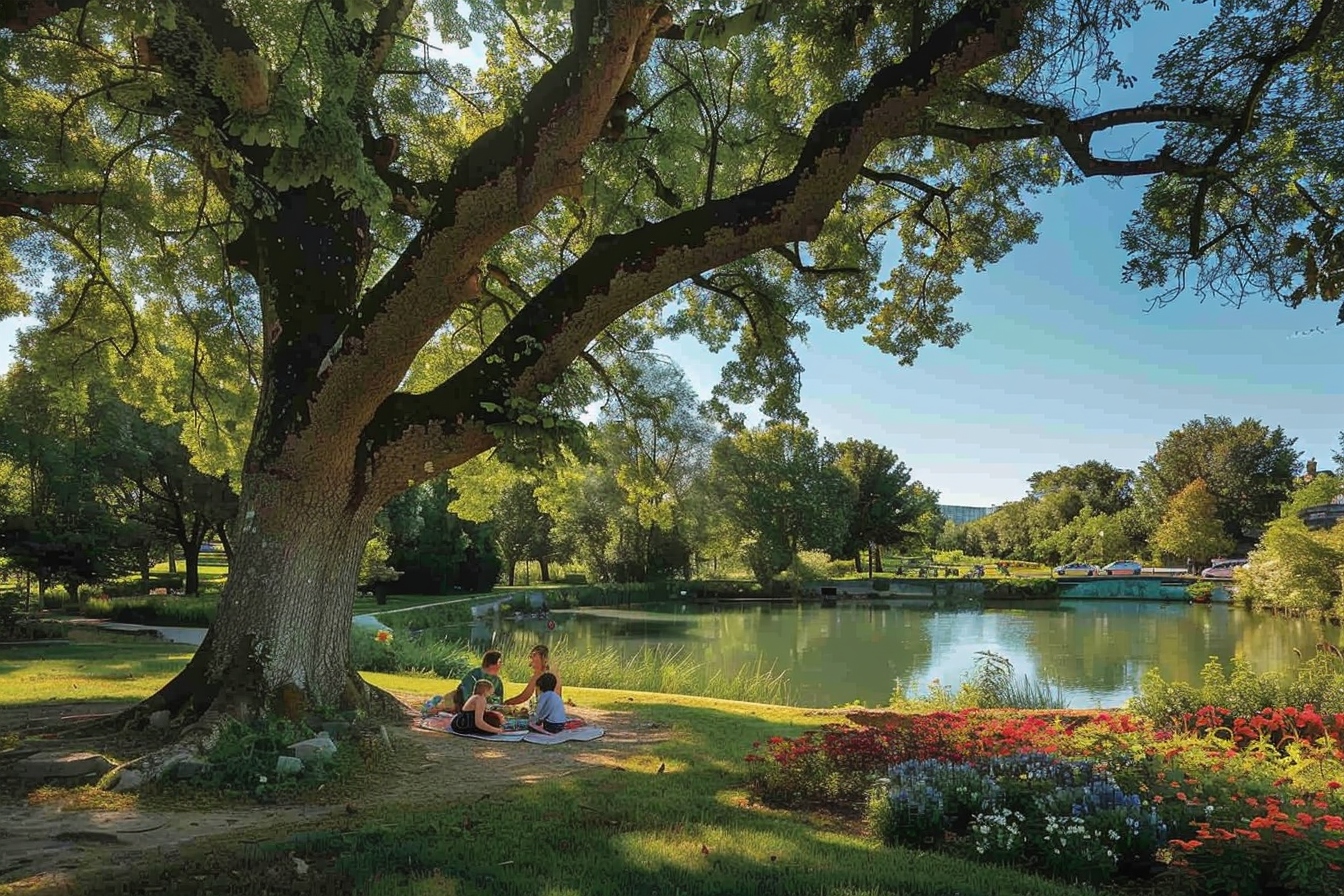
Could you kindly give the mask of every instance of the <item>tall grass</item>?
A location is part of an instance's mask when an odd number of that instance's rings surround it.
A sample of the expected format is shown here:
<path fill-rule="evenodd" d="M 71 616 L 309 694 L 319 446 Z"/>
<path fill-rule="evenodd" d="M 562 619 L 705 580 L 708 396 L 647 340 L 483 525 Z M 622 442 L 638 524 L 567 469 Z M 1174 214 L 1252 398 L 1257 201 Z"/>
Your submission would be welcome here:
<path fill-rule="evenodd" d="M 632 656 L 614 646 L 586 649 L 578 648 L 561 635 L 549 643 L 553 667 L 560 673 L 565 685 L 710 697 L 791 706 L 792 695 L 786 672 L 767 666 L 760 660 L 729 671 L 713 668 L 690 654 L 685 647 L 662 644 L 645 646 Z M 535 636 L 528 633 L 511 632 L 496 640 L 495 646 L 504 653 L 504 678 L 523 682 L 529 678 L 528 653 L 536 643 Z"/>
<path fill-rule="evenodd" d="M 367 628 L 353 627 L 351 637 L 352 658 L 357 670 L 375 672 L 430 675 L 455 682 L 480 663 L 480 654 L 462 639 L 445 641 L 412 635 L 404 630 L 390 629 L 392 638 L 385 642 L 378 641 L 374 632 Z"/>
<path fill-rule="evenodd" d="M 956 692 L 938 682 L 932 683 L 926 696 L 911 696 L 900 682 L 892 696 L 891 706 L 905 710 L 938 709 L 1065 709 L 1067 702 L 1060 688 L 1042 680 L 1034 681 L 1027 676 L 1015 677 L 1013 664 L 1008 658 L 990 651 L 978 651 L 974 669 L 962 682 Z"/>
<path fill-rule="evenodd" d="M 111 598 L 93 597 L 86 600 L 81 612 L 89 617 L 106 619 L 117 622 L 149 625 L 150 624 L 190 627 L 208 627 L 214 620 L 217 608 L 217 600 L 212 597 L 156 597 Z"/>
<path fill-rule="evenodd" d="M 713 668 L 691 655 L 684 647 L 667 645 L 646 646 L 632 656 L 613 646 L 590 649 L 580 648 L 562 636 L 549 640 L 551 663 L 566 685 L 572 686 L 702 696 L 783 705 L 793 703 L 787 673 L 759 661 L 728 671 Z M 381 643 L 372 630 L 357 627 L 352 634 L 352 650 L 357 669 L 385 673 L 425 673 L 455 681 L 478 664 L 485 646 L 469 644 L 465 639 L 435 639 L 428 631 L 417 634 L 399 627 L 390 629 L 391 639 Z M 490 646 L 504 653 L 502 676 L 508 681 L 521 682 L 530 679 L 529 653 L 538 642 L 534 633 L 512 632 L 497 637 Z"/>

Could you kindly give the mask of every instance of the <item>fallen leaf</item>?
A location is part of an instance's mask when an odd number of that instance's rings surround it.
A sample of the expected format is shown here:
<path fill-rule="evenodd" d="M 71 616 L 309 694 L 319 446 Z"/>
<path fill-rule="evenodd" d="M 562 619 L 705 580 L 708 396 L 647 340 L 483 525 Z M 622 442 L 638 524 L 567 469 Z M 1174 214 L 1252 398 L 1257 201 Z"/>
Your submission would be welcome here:
<path fill-rule="evenodd" d="M 710 855 L 710 850 L 706 845 L 702 844 L 701 849 L 702 854 L 706 855 Z"/>
<path fill-rule="evenodd" d="M 665 772 L 666 768 L 665 762 L 661 763 L 656 772 L 656 774 L 662 774 Z"/>
<path fill-rule="evenodd" d="M 294 855 L 292 858 L 295 864 L 295 871 L 300 876 L 304 876 L 308 871 L 308 865 L 304 860 Z"/>

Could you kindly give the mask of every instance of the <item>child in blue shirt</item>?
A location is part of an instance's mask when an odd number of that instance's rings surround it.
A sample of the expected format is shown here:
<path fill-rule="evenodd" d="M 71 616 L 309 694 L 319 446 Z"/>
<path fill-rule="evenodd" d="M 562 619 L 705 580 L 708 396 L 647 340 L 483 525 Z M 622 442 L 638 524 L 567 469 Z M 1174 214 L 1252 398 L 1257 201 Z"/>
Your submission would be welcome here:
<path fill-rule="evenodd" d="M 562 699 L 556 692 L 557 678 L 553 673 L 547 672 L 539 675 L 536 682 L 539 693 L 536 709 L 529 721 L 529 727 L 539 733 L 556 734 L 564 730 L 567 719 Z"/>

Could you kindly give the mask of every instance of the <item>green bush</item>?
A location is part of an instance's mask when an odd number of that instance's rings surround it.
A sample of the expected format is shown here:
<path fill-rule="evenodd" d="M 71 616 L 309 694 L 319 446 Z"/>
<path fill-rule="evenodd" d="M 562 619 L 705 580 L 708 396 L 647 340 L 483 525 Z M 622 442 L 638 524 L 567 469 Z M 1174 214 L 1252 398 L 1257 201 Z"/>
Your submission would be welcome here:
<path fill-rule="evenodd" d="M 277 757 L 290 754 L 289 745 L 313 737 L 315 733 L 305 725 L 278 717 L 266 716 L 246 723 L 231 719 L 223 724 L 213 748 L 205 755 L 210 768 L 189 781 L 192 786 L 221 791 L 230 795 L 250 796 L 264 802 L 272 801 L 282 794 L 290 794 L 324 783 L 333 777 L 335 762 L 331 759 L 304 761 L 302 770 L 296 774 L 281 774 L 276 771 Z"/>
<path fill-rule="evenodd" d="M 984 598 L 1006 600 L 1015 599 L 1043 599 L 1057 597 L 1060 593 L 1059 583 L 1054 578 L 1016 578 L 1012 579 L 985 579 Z"/>
<path fill-rule="evenodd" d="M 356 668 L 362 671 L 389 673 L 429 674 L 448 680 L 458 680 L 480 662 L 479 654 L 463 640 L 434 640 L 426 636 L 415 636 L 408 631 L 387 629 L 391 637 L 381 642 L 377 633 L 365 628 L 353 628 L 351 638 L 352 658 Z"/>
<path fill-rule="evenodd" d="M 170 596 L 124 598 L 93 597 L 86 600 L 81 612 L 85 615 L 117 622 L 142 625 L 164 625 L 188 627 L 208 627 L 214 620 L 217 609 L 217 601 L 213 598 Z"/>
<path fill-rule="evenodd" d="M 1201 580 L 1186 587 L 1185 592 L 1187 596 L 1192 600 L 1199 601 L 1206 601 L 1210 599 L 1215 588 L 1215 584 L 1211 581 Z"/>
<path fill-rule="evenodd" d="M 1256 673 L 1242 657 L 1233 658 L 1230 675 L 1217 658 L 1211 658 L 1201 671 L 1199 684 L 1165 681 L 1156 669 L 1150 669 L 1141 679 L 1138 693 L 1129 703 L 1130 710 L 1161 724 L 1168 724 L 1196 711 L 1203 706 L 1223 707 L 1238 715 L 1246 716 L 1274 706 L 1302 706 L 1310 702 L 1322 713 L 1344 713 L 1344 660 L 1323 650 L 1287 673 Z"/>

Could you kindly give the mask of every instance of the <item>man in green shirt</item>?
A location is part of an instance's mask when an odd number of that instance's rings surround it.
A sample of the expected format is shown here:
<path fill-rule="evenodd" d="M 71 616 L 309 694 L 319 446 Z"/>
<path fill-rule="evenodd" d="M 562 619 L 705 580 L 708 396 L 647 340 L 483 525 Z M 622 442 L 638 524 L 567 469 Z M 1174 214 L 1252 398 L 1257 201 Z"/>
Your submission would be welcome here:
<path fill-rule="evenodd" d="M 481 680 L 489 680 L 495 688 L 490 702 L 503 702 L 503 686 L 499 674 L 502 658 L 501 651 L 491 649 L 483 655 L 481 667 L 470 671 L 462 680 L 452 694 L 453 708 L 454 712 L 460 712 L 463 705 L 474 692 L 476 683 Z"/>

